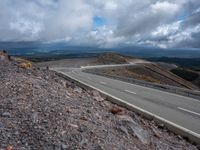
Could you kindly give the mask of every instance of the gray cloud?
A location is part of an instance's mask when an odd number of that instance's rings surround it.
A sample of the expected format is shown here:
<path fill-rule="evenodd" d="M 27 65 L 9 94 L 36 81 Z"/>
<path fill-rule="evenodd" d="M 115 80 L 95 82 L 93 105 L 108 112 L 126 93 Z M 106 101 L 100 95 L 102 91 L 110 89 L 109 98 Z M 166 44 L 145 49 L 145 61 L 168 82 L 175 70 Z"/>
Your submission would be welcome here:
<path fill-rule="evenodd" d="M 141 34 L 139 33 L 145 34 L 151 31 L 160 25 L 164 24 L 162 23 L 167 23 L 173 20 L 176 16 L 178 11 L 179 11 L 179 7 L 177 4 L 171 3 L 165 1 L 163 2 L 158 2 L 150 4 L 145 7 L 140 9 L 141 10 L 136 10 L 136 12 L 131 12 L 131 9 L 133 8 L 129 8 L 130 10 L 126 12 L 127 13 L 122 16 L 120 16 L 120 22 L 117 29 L 118 34 L 122 34 L 130 36 L 136 34 Z M 171 11 L 168 10 L 171 9 Z"/>
<path fill-rule="evenodd" d="M 195 47 L 199 48 L 200 32 L 200 0 L 147 0 L 143 1 L 139 0 L 77 0 L 69 1 L 71 0 L 22 0 L 18 1 L 14 0 L 0 0 L 0 34 L 1 32 L 0 41 L 50 41 L 62 41 L 76 45 L 90 45 L 102 47 L 111 47 L 123 44 L 134 45 L 147 45 L 163 47 Z M 93 18 L 96 16 L 102 18 L 107 21 L 104 25 L 95 27 Z"/>
<path fill-rule="evenodd" d="M 18 1 L 12 0 L 2 0 L 0 3 L 0 21 L 4 24 L 2 24 L 0 29 L 1 35 L 1 40 L 56 40 L 65 38 L 69 36 L 75 32 L 79 32 L 83 30 L 87 30 L 91 28 L 92 24 L 92 19 L 93 15 L 90 11 L 90 6 L 84 3 L 83 1 L 79 0 L 72 1 L 60 0 L 56 2 L 55 0 L 33 0 L 35 1 L 27 0 L 22 0 Z"/>
<path fill-rule="evenodd" d="M 196 12 L 194 13 L 185 20 L 184 21 L 182 24 L 182 27 L 183 29 L 189 27 L 195 26 L 199 24 L 200 24 L 200 11 L 198 12 Z"/>

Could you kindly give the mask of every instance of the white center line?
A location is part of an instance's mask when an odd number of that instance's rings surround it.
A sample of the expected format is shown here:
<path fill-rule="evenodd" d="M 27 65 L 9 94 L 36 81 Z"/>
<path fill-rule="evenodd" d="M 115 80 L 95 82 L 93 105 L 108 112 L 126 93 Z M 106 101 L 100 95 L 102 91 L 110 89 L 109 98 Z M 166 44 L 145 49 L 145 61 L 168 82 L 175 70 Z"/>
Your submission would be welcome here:
<path fill-rule="evenodd" d="M 124 90 L 125 92 L 130 93 L 136 95 L 136 93 L 132 91 L 126 90 Z"/>
<path fill-rule="evenodd" d="M 106 82 L 100 82 L 101 84 L 106 85 Z"/>
<path fill-rule="evenodd" d="M 179 107 L 177 108 L 181 110 L 182 110 L 186 112 L 187 112 L 200 116 L 200 113 L 199 113 L 189 110 Z"/>

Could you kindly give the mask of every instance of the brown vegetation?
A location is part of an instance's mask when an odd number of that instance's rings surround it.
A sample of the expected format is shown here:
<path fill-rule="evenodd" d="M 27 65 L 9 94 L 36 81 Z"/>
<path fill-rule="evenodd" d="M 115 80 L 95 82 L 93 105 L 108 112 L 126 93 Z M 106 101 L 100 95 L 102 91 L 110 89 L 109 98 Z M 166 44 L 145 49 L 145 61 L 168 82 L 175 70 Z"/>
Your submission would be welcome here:
<path fill-rule="evenodd" d="M 128 58 L 116 53 L 106 53 L 108 54 L 103 54 L 98 57 L 97 58 L 97 64 L 121 64 L 128 63 L 129 58 L 128 60 Z"/>
<path fill-rule="evenodd" d="M 18 66 L 24 69 L 27 69 L 32 67 L 32 63 L 28 62 L 28 63 L 23 62 L 18 65 Z"/>

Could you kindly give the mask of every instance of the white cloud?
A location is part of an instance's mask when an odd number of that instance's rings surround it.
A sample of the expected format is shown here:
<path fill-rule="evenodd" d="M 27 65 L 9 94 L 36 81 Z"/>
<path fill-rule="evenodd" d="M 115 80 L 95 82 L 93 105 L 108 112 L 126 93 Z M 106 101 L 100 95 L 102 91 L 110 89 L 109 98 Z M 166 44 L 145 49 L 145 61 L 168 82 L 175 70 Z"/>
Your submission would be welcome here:
<path fill-rule="evenodd" d="M 160 1 L 157 2 L 151 6 L 153 12 L 157 14 L 158 13 L 166 13 L 168 15 L 174 15 L 179 9 L 179 5 L 175 3 L 171 3 L 167 1 L 162 2 Z"/>
<path fill-rule="evenodd" d="M 39 33 L 43 28 L 42 24 L 38 23 L 39 22 L 34 22 L 20 18 L 22 19 L 15 21 L 17 22 L 11 22 L 10 24 L 10 28 L 11 30 L 15 30 L 22 34 L 25 34 L 38 35 Z"/>
<path fill-rule="evenodd" d="M 81 0 L 69 1 L 63 0 L 59 0 L 57 3 L 53 0 L 45 1 L 47 0 L 41 0 L 43 1 L 37 0 L 33 1 L 25 0 L 16 1 L 12 0 L 2 0 L 0 3 L 0 21 L 3 23 L 0 29 L 1 36 L 1 40 L 5 40 L 3 39 L 7 36 L 6 40 L 22 40 L 26 39 L 33 40 L 45 40 L 43 41 L 62 39 L 76 32 L 80 32 L 83 30 L 90 30 L 92 24 L 92 20 L 93 16 L 89 5 L 85 3 Z M 17 35 L 20 39 L 15 39 Z"/>

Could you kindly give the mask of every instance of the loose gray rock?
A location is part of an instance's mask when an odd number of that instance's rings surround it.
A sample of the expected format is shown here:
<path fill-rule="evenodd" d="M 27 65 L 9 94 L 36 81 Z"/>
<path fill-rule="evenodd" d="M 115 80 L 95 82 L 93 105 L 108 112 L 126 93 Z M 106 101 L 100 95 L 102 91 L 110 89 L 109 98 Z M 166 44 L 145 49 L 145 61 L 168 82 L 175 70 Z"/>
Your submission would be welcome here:
<path fill-rule="evenodd" d="M 7 118 L 11 117 L 11 114 L 9 112 L 4 112 L 3 114 L 2 112 L 2 117 L 9 117 Z"/>
<path fill-rule="evenodd" d="M 38 112 L 34 112 L 32 115 L 33 124 L 34 122 L 35 124 L 38 120 Z"/>
<path fill-rule="evenodd" d="M 80 94 L 82 93 L 82 89 L 77 87 L 74 89 L 74 92 L 76 92 Z"/>
<path fill-rule="evenodd" d="M 126 131 L 130 131 L 130 134 L 136 135 L 140 140 L 143 144 L 149 144 L 150 142 L 150 137 L 148 132 L 142 128 L 142 126 L 140 125 L 131 118 L 130 116 L 122 115 L 123 116 L 118 116 L 119 120 L 119 124 L 121 125 L 121 130 L 125 132 L 127 134 L 128 132 Z"/>
<path fill-rule="evenodd" d="M 0 128 L 3 128 L 4 127 L 2 122 L 0 122 Z"/>
<path fill-rule="evenodd" d="M 62 150 L 65 150 L 69 147 L 67 145 L 63 144 L 61 146 Z"/>

